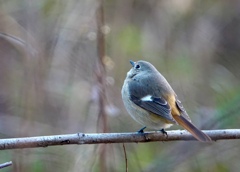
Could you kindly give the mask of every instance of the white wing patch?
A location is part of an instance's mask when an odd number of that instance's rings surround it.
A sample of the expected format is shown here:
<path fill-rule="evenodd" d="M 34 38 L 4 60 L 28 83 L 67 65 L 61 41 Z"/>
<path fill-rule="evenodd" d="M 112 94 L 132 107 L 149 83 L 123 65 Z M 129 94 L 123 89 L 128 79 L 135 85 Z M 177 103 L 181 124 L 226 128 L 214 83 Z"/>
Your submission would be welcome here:
<path fill-rule="evenodd" d="M 141 97 L 141 101 L 153 101 L 152 96 L 150 95 L 146 95 L 148 96 L 144 96 L 142 99 Z"/>

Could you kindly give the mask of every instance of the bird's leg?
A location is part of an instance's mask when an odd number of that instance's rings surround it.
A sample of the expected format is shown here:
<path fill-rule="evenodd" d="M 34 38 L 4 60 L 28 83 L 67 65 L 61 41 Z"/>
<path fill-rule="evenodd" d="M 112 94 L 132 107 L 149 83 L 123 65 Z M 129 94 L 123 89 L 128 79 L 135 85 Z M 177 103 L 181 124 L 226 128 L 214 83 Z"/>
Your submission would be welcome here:
<path fill-rule="evenodd" d="M 139 133 L 144 133 L 144 129 L 146 129 L 146 126 L 137 131 Z"/>
<path fill-rule="evenodd" d="M 168 135 L 166 131 L 164 129 L 164 128 L 160 130 L 162 133 L 168 137 Z"/>

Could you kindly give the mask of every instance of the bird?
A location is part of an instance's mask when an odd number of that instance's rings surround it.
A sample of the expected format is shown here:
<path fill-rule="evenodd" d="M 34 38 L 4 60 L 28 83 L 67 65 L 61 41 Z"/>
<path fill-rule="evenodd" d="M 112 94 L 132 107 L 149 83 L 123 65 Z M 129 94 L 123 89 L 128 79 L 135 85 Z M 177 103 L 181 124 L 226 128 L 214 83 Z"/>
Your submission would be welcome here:
<path fill-rule="evenodd" d="M 127 111 L 133 119 L 145 127 L 141 128 L 138 132 L 140 133 L 144 133 L 144 129 L 147 128 L 155 130 L 160 131 L 167 135 L 165 129 L 170 127 L 174 124 L 180 125 L 186 130 L 192 134 L 196 139 L 202 142 L 207 142 L 211 141 L 211 138 L 200 130 L 192 123 L 190 118 L 178 97 L 168 82 L 162 74 L 150 63 L 146 61 L 140 60 L 136 62 L 130 60 L 130 63 L 132 66 L 125 79 L 121 92 L 124 105 Z"/>

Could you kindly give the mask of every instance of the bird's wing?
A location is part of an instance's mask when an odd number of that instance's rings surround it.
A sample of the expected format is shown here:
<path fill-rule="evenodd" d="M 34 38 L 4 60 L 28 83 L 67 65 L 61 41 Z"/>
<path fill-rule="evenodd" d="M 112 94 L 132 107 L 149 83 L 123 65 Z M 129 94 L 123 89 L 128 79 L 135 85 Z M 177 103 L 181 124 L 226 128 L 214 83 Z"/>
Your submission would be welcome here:
<path fill-rule="evenodd" d="M 175 121 L 171 114 L 171 108 L 165 99 L 160 97 L 156 97 L 149 95 L 145 96 L 141 98 L 139 98 L 133 95 L 130 95 L 130 97 L 131 101 L 135 103 L 137 105 L 144 109 L 153 113 L 172 122 L 176 122 Z"/>
<path fill-rule="evenodd" d="M 177 107 L 181 113 L 182 116 L 183 114 L 183 117 L 187 119 L 187 120 L 191 122 L 191 120 L 187 113 L 180 100 L 179 99 L 178 100 L 176 95 L 176 97 L 176 103 Z"/>

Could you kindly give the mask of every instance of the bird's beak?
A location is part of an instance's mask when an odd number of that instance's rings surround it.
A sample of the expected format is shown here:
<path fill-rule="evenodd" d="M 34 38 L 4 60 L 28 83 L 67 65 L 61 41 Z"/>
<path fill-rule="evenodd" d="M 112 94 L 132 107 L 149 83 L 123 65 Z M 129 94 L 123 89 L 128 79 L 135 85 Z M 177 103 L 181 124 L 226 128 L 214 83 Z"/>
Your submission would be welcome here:
<path fill-rule="evenodd" d="M 135 62 L 134 61 L 130 60 L 130 64 L 131 64 L 133 68 L 135 64 Z"/>

